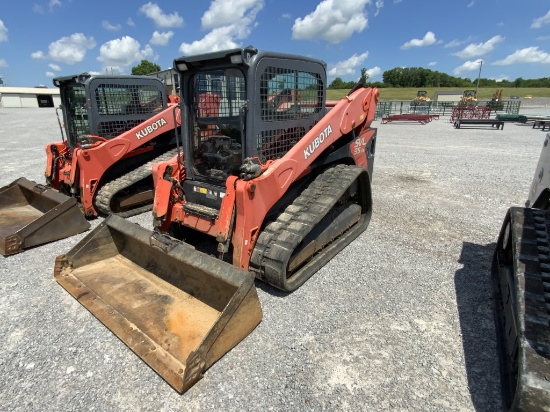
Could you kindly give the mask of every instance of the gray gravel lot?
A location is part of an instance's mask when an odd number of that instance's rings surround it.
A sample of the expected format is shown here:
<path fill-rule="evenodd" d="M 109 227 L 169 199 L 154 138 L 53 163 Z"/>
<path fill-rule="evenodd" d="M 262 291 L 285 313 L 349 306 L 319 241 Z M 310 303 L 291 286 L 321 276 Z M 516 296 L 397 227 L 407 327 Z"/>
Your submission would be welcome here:
<path fill-rule="evenodd" d="M 285 295 L 257 281 L 264 317 L 258 329 L 205 373 L 205 377 L 186 393 L 180 396 L 72 297 L 53 278 L 54 257 L 69 250 L 84 234 L 39 247 L 0 261 L 0 410 L 5 411 L 221 411 L 307 410 L 496 411 L 501 405 L 489 275 L 493 248 L 507 207 L 524 204 L 546 132 L 507 122 L 503 131 L 486 128 L 455 130 L 445 117 L 425 125 L 414 123 L 379 124 L 373 181 L 374 213 L 368 230 L 294 293 Z M 60 138 L 54 109 L 0 109 L 0 187 L 22 176 L 43 183 L 44 145 Z M 522 109 L 522 113 L 550 115 L 550 109 L 543 105 Z M 150 228 L 150 213 L 130 219 Z"/>

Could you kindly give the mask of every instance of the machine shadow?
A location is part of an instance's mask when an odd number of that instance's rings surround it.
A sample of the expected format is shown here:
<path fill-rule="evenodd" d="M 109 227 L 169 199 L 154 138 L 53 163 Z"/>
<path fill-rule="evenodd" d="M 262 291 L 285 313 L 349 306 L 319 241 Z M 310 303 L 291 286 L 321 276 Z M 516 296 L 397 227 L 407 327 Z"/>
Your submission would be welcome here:
<path fill-rule="evenodd" d="M 454 277 L 457 306 L 463 343 L 464 356 L 469 390 L 474 407 L 476 411 L 492 411 L 501 410 L 502 403 L 500 386 L 499 363 L 494 322 L 493 299 L 491 281 L 491 266 L 495 243 L 480 245 L 464 241 L 459 261 L 464 266 L 456 272 Z"/>
<path fill-rule="evenodd" d="M 291 294 L 293 292 L 286 292 L 276 288 L 273 286 L 265 282 L 258 279 L 255 279 L 255 284 L 256 288 L 261 290 L 264 292 L 276 297 L 285 297 Z"/>

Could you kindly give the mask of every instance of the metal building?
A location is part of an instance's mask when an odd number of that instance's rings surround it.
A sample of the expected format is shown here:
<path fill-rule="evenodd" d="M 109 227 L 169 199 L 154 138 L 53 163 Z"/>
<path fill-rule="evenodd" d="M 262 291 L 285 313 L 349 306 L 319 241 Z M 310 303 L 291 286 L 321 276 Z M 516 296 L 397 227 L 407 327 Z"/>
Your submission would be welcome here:
<path fill-rule="evenodd" d="M 461 100 L 463 96 L 463 91 L 453 90 L 449 90 L 451 91 L 437 91 L 435 92 L 432 100 L 435 102 L 451 102 L 455 103 Z"/>
<path fill-rule="evenodd" d="M 175 70 L 172 68 L 149 74 L 151 76 L 156 77 L 163 82 L 165 86 L 167 94 L 175 94 L 175 95 L 179 94 L 179 79 L 178 75 Z"/>
<path fill-rule="evenodd" d="M 59 88 L 46 88 L 4 87 L 0 87 L 0 107 L 7 108 L 19 108 L 58 107 L 61 103 L 59 92 Z"/>

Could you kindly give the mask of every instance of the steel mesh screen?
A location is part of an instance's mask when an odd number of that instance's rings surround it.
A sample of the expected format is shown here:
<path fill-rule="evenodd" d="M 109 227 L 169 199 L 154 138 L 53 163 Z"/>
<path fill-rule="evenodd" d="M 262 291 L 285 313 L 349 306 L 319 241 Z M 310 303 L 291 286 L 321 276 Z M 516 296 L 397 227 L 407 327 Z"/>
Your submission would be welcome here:
<path fill-rule="evenodd" d="M 86 107 L 86 98 L 84 85 L 72 85 L 65 90 L 65 103 L 67 107 L 67 119 L 69 131 L 69 135 L 73 138 L 79 135 L 85 134 L 89 134 L 88 113 Z"/>
<path fill-rule="evenodd" d="M 125 85 L 104 83 L 99 85 L 95 90 L 96 107 L 100 116 L 109 116 L 109 119 L 101 120 L 97 125 L 98 134 L 103 137 L 108 138 L 113 138 L 138 125 L 163 109 L 162 94 L 158 88 L 152 85 L 136 84 L 131 84 Z M 120 116 L 120 120 L 113 120 L 111 116 Z"/>
<path fill-rule="evenodd" d="M 264 131 L 257 137 L 257 143 L 258 155 L 262 163 L 264 163 L 268 160 L 275 160 L 280 158 L 286 154 L 306 133 L 306 129 L 302 127 L 294 127 L 296 128 L 268 130 Z"/>
<path fill-rule="evenodd" d="M 318 75 L 313 73 L 283 68 L 268 66 L 262 75 L 260 87 L 261 113 L 260 114 L 262 121 L 269 122 L 307 118 L 310 114 L 319 112 L 322 108 L 322 83 Z"/>
<path fill-rule="evenodd" d="M 119 121 L 111 121 L 99 122 L 97 127 L 99 136 L 109 139 L 114 138 L 131 129 L 137 126 L 143 122 L 142 120 L 121 120 Z"/>
<path fill-rule="evenodd" d="M 239 130 L 239 116 L 242 106 L 246 103 L 245 82 L 244 78 L 240 72 L 228 74 L 224 72 L 213 72 L 211 73 L 202 73 L 196 76 L 195 83 L 195 94 L 194 99 L 195 115 L 199 129 L 200 140 L 203 141 L 214 133 L 218 133 L 225 125 L 234 132 Z M 240 135 L 236 139 L 240 141 Z"/>

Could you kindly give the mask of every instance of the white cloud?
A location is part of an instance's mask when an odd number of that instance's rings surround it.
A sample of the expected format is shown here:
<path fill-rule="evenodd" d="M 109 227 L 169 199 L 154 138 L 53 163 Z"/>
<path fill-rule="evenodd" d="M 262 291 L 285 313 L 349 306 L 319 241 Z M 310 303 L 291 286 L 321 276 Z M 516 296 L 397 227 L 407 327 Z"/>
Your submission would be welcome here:
<path fill-rule="evenodd" d="M 178 11 L 170 14 L 165 14 L 159 6 L 155 3 L 150 2 L 141 6 L 139 10 L 149 18 L 153 20 L 156 26 L 163 28 L 182 27 L 184 22 L 183 18 L 179 16 Z"/>
<path fill-rule="evenodd" d="M 170 31 L 166 32 L 162 32 L 154 31 L 154 32 L 149 42 L 151 44 L 155 45 L 164 46 L 168 44 L 169 40 L 173 37 L 174 33 L 174 32 Z"/>
<path fill-rule="evenodd" d="M 479 70 L 482 60 L 477 59 L 479 60 L 472 61 L 468 61 L 464 62 L 461 66 L 456 67 L 452 72 L 456 75 L 460 75 L 464 73 L 465 72 L 470 72 L 475 70 Z"/>
<path fill-rule="evenodd" d="M 119 24 L 114 25 L 109 22 L 110 21 L 104 20 L 102 22 L 102 26 L 105 30 L 112 31 L 117 31 L 121 29 L 121 25 Z"/>
<path fill-rule="evenodd" d="M 374 77 L 379 75 L 382 71 L 380 67 L 376 66 L 370 69 L 367 69 L 367 72 L 369 79 L 375 78 Z"/>
<path fill-rule="evenodd" d="M 550 54 L 546 52 L 539 50 L 538 47 L 529 47 L 519 50 L 517 50 L 513 53 L 501 60 L 496 61 L 491 64 L 496 65 L 502 65 L 500 66 L 508 65 L 526 63 L 531 63 L 550 64 Z"/>
<path fill-rule="evenodd" d="M 49 7 L 50 11 L 54 9 L 52 8 L 55 6 L 59 6 L 59 8 L 62 4 L 60 0 L 50 0 L 49 3 Z"/>
<path fill-rule="evenodd" d="M 438 41 L 437 40 L 434 33 L 430 31 L 428 31 L 422 39 L 413 39 L 405 43 L 401 46 L 401 49 L 408 49 L 412 47 L 422 47 L 429 46 L 434 44 Z"/>
<path fill-rule="evenodd" d="M 432 61 L 428 63 L 428 66 L 433 66 L 437 65 L 437 61 Z"/>
<path fill-rule="evenodd" d="M 382 0 L 376 0 L 375 4 L 376 8 L 376 10 L 374 14 L 375 18 L 378 15 L 381 9 L 384 5 L 384 1 Z"/>
<path fill-rule="evenodd" d="M 474 1 L 470 1 L 472 2 L 468 3 L 466 7 L 469 8 L 473 7 L 475 3 Z"/>
<path fill-rule="evenodd" d="M 535 39 L 541 41 L 550 40 L 550 35 L 546 35 L 548 36 L 539 36 Z"/>
<path fill-rule="evenodd" d="M 103 73 L 99 73 L 102 74 L 113 75 L 122 74 L 124 70 L 120 67 L 116 66 L 109 66 L 104 68 L 104 72 Z"/>
<path fill-rule="evenodd" d="M 495 45 L 503 41 L 505 37 L 498 35 L 493 37 L 484 43 L 471 44 L 467 46 L 461 51 L 453 54 L 456 56 L 467 59 L 472 57 L 481 56 L 493 50 Z"/>
<path fill-rule="evenodd" d="M 450 48 L 457 47 L 472 40 L 470 35 L 466 40 L 463 40 L 455 39 L 445 44 L 444 48 Z"/>
<path fill-rule="evenodd" d="M 126 22 L 127 25 L 133 27 L 135 27 L 135 24 L 131 18 L 128 18 Z"/>
<path fill-rule="evenodd" d="M 450 43 L 445 44 L 444 48 L 448 48 L 457 47 L 465 42 L 455 39 L 449 42 Z"/>
<path fill-rule="evenodd" d="M 59 65 L 51 63 L 51 64 L 48 65 L 52 70 L 57 71 L 61 71 L 61 67 Z"/>
<path fill-rule="evenodd" d="M 154 59 L 158 58 L 151 47 L 147 44 L 142 50 L 140 43 L 130 36 L 123 36 L 125 37 L 109 41 L 101 45 L 100 50 L 100 56 L 96 59 L 103 63 L 104 68 L 108 68 L 122 70 L 139 61 L 145 59 Z"/>
<path fill-rule="evenodd" d="M 43 51 L 38 51 L 31 53 L 31 57 L 34 59 L 38 60 L 45 59 L 46 57 Z"/>
<path fill-rule="evenodd" d="M 285 19 L 291 19 L 292 17 L 293 16 L 289 13 L 283 13 L 281 17 Z"/>
<path fill-rule="evenodd" d="M 494 81 L 500 82 L 504 80 L 508 80 L 509 78 L 509 76 L 507 75 L 498 75 L 500 76 L 493 77 L 489 77 L 489 79 L 496 80 Z"/>
<path fill-rule="evenodd" d="M 365 52 L 360 55 L 355 54 L 346 60 L 338 62 L 329 69 L 328 75 L 333 77 L 337 77 L 355 74 L 358 67 L 366 60 L 368 56 L 368 52 Z"/>
<path fill-rule="evenodd" d="M 8 63 L 7 62 L 5 59 L 0 59 L 0 67 L 9 67 Z"/>
<path fill-rule="evenodd" d="M 323 0 L 317 5 L 316 10 L 302 18 L 297 18 L 294 23 L 292 30 L 292 38 L 299 40 L 311 40 L 321 38 L 331 43 L 336 44 L 352 36 L 355 32 L 360 33 L 366 28 L 368 23 L 367 14 L 365 8 L 367 4 L 370 4 L 371 0 Z"/>
<path fill-rule="evenodd" d="M 194 41 L 191 43 L 181 43 L 179 51 L 186 55 L 201 53 L 239 47 L 238 41 L 246 38 L 250 33 L 255 24 L 256 16 L 263 6 L 263 1 L 257 4 L 250 3 L 250 9 L 243 9 L 233 16 L 236 20 L 231 24 L 215 28 L 207 34 L 200 40 Z M 211 11 L 210 8 L 207 13 Z"/>
<path fill-rule="evenodd" d="M 239 45 L 233 41 L 233 26 L 228 26 L 219 28 L 213 30 L 200 40 L 189 43 L 182 43 L 179 49 L 180 52 L 186 55 L 198 54 L 212 51 L 212 52 L 221 50 L 235 48 Z"/>
<path fill-rule="evenodd" d="M 201 22 L 202 28 L 206 30 L 237 24 L 243 19 L 252 14 L 254 19 L 257 14 L 264 6 L 264 0 L 213 0 L 209 8 L 202 17 Z"/>
<path fill-rule="evenodd" d="M 546 24 L 550 24 L 550 9 L 544 16 L 534 19 L 530 27 L 533 28 L 540 28 L 544 25 Z"/>
<path fill-rule="evenodd" d="M 55 73 L 53 72 L 48 71 L 45 73 L 46 77 L 50 77 L 51 78 L 55 77 Z"/>
<path fill-rule="evenodd" d="M 32 11 L 38 14 L 44 14 L 44 9 L 41 5 L 35 4 L 33 4 Z"/>
<path fill-rule="evenodd" d="M 2 20 L 0 20 L 0 42 L 9 40 L 7 34 L 8 30 L 4 24 Z"/>
<path fill-rule="evenodd" d="M 48 57 L 55 61 L 59 61 L 68 64 L 74 64 L 82 61 L 85 57 L 87 50 L 94 48 L 96 43 L 93 37 L 87 37 L 81 33 L 75 33 L 67 37 L 63 37 L 49 45 Z M 43 58 L 45 53 L 39 51 L 32 54 L 32 58 Z"/>

